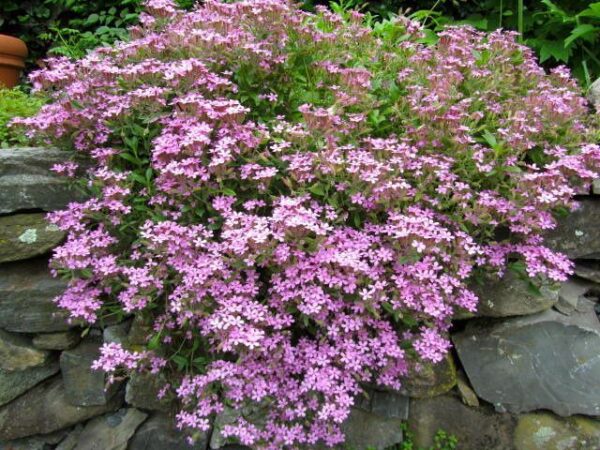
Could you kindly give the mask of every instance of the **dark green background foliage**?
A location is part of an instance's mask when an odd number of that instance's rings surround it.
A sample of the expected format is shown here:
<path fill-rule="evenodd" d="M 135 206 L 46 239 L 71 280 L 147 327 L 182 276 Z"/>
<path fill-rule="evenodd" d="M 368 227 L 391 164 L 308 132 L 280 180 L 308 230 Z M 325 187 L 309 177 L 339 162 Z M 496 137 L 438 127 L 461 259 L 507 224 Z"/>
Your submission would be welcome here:
<path fill-rule="evenodd" d="M 425 22 L 427 26 L 437 31 L 450 24 L 467 23 L 483 30 L 490 31 L 499 27 L 521 31 L 524 37 L 524 42 L 536 50 L 542 63 L 549 67 L 562 63 L 569 65 L 584 87 L 589 85 L 600 73 L 600 53 L 598 49 L 600 33 L 600 1 L 578 0 L 386 0 L 378 1 L 340 0 L 342 6 L 359 8 L 376 16 L 385 17 L 393 13 L 403 12 Z M 126 37 L 126 27 L 135 23 L 141 8 L 142 0 L 34 0 L 12 1 L 0 0 L 0 33 L 16 35 L 25 40 L 31 50 L 30 67 L 34 67 L 36 61 L 44 57 L 48 52 L 80 58 L 90 48 Z M 329 4 L 329 0 L 303 0 L 303 4 L 309 10 L 318 4 Z M 196 0 L 179 0 L 180 5 L 187 8 L 192 6 Z"/>

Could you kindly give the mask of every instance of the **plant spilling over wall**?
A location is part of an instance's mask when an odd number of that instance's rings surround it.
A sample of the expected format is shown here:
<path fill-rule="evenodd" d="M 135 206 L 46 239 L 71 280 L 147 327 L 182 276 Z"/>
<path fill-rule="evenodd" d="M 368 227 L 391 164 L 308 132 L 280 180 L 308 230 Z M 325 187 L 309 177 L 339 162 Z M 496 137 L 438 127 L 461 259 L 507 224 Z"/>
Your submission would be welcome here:
<path fill-rule="evenodd" d="M 305 13 L 280 0 L 243 1 L 229 4 L 211 0 L 192 12 L 179 11 L 170 0 L 150 0 L 139 27 L 131 29 L 131 41 L 95 51 L 78 62 L 59 57 L 31 77 L 34 85 L 54 98 L 35 118 L 19 120 L 44 140 L 74 147 L 95 161 L 88 187 L 96 196 L 51 215 L 51 220 L 70 235 L 56 251 L 52 262 L 55 272 L 70 279 L 70 288 L 56 301 L 78 318 L 93 322 L 109 315 L 137 314 L 151 329 L 144 349 L 107 344 L 96 366 L 119 375 L 123 369 L 165 373 L 169 381 L 160 394 L 180 398 L 179 426 L 206 431 L 213 416 L 229 406 L 241 412 L 237 420 L 223 428 L 223 434 L 255 447 L 277 448 L 323 441 L 331 446 L 344 440 L 340 427 L 365 383 L 398 389 L 411 363 L 440 361 L 450 346 L 446 333 L 454 311 L 476 309 L 478 300 L 467 284 L 488 272 L 501 274 L 509 267 L 535 280 L 564 280 L 571 267 L 567 258 L 544 247 L 541 234 L 555 225 L 553 214 L 570 209 L 577 183 L 587 183 L 597 175 L 600 147 L 586 143 L 593 135 L 586 103 L 564 67 L 547 75 L 536 63 L 530 50 L 516 43 L 514 34 L 497 32 L 487 35 L 469 28 L 449 28 L 434 46 L 424 45 L 420 26 L 401 17 L 366 28 L 355 11 Z M 73 162 L 55 168 L 73 175 Z"/>

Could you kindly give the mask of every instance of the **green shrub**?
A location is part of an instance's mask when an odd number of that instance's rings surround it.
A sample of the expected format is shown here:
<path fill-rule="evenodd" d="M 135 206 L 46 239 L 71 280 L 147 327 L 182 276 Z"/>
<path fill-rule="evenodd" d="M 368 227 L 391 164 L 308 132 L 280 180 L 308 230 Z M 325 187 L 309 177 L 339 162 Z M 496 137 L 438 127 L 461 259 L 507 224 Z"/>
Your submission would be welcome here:
<path fill-rule="evenodd" d="M 15 129 L 8 126 L 9 122 L 15 117 L 29 117 L 36 114 L 44 102 L 41 97 L 31 96 L 18 89 L 0 89 L 0 147 L 7 147 L 12 145 L 25 144 L 28 140 L 22 129 Z"/>

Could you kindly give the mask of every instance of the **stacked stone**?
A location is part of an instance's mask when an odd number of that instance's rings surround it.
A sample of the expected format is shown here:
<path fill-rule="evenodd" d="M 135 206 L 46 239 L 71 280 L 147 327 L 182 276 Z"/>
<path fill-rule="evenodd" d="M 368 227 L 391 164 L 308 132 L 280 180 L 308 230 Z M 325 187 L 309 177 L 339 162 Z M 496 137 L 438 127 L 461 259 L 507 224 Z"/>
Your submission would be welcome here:
<path fill-rule="evenodd" d="M 401 392 L 382 391 L 367 386 L 344 426 L 347 437 L 346 449 L 382 449 L 402 443 L 405 426 L 411 431 L 416 448 L 429 448 L 438 429 L 457 437 L 460 450 L 559 450 L 600 448 L 600 304 L 600 183 L 595 183 L 590 192 L 581 193 L 581 208 L 561 220 L 560 226 L 546 237 L 549 246 L 568 255 L 577 263 L 573 278 L 559 286 L 548 283 L 538 290 L 510 271 L 503 279 L 474 287 L 482 299 L 477 314 L 457 317 L 451 336 L 456 349 L 440 365 L 422 364 L 405 378 Z M 0 450 L 75 449 L 161 450 L 238 448 L 220 434 L 222 426 L 233 421 L 239 412 L 226 410 L 216 418 L 211 434 L 197 436 L 194 446 L 188 446 L 184 436 L 173 427 L 174 403 L 157 397 L 161 379 L 140 374 L 108 386 L 105 374 L 89 368 L 103 342 L 119 342 L 131 348 L 144 343 L 144 324 L 137 318 L 127 318 L 117 323 L 105 323 L 99 328 L 83 328 L 80 323 L 68 321 L 67 314 L 56 307 L 52 299 L 65 288 L 64 282 L 49 275 L 47 254 L 65 238 L 64 234 L 44 220 L 46 212 L 64 208 L 71 201 L 81 200 L 83 196 L 63 179 L 53 175 L 49 168 L 69 156 L 57 149 L 19 148 L 0 150 Z M 264 410 L 243 411 L 246 418 L 260 423 Z"/>
<path fill-rule="evenodd" d="M 61 450 L 123 450 L 206 449 L 207 437 L 201 435 L 196 446 L 191 447 L 173 426 L 173 410 L 170 403 L 157 401 L 157 382 L 134 377 L 125 387 L 122 382 L 107 386 L 106 374 L 90 369 L 91 362 L 99 356 L 99 348 L 103 341 L 128 340 L 129 333 L 140 334 L 132 326 L 131 320 L 98 329 L 86 329 L 76 322 L 69 322 L 66 312 L 56 307 L 52 299 L 65 289 L 65 281 L 51 277 L 48 267 L 48 253 L 65 239 L 64 233 L 45 221 L 46 212 L 65 208 L 69 202 L 82 200 L 83 196 L 75 186 L 65 179 L 54 175 L 50 169 L 54 164 L 64 162 L 70 155 L 61 150 L 49 148 L 13 148 L 0 150 L 0 450 L 38 450 L 54 448 Z"/>

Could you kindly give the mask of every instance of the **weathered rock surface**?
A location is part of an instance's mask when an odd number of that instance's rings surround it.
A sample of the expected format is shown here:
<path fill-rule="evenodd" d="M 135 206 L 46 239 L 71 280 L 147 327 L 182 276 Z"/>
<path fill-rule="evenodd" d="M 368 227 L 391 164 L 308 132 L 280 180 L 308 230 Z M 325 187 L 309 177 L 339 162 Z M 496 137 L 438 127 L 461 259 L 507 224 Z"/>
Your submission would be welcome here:
<path fill-rule="evenodd" d="M 0 369 L 6 371 L 18 371 L 42 365 L 45 363 L 49 355 L 47 351 L 40 350 L 36 348 L 31 344 L 31 340 L 21 335 L 6 332 L 0 329 Z"/>
<path fill-rule="evenodd" d="M 25 337 L 21 335 L 9 333 L 0 329 L 0 369 L 5 370 L 10 372 L 28 369 L 32 367 L 42 366 L 46 361 L 49 355 L 47 351 L 37 349 L 31 343 L 31 339 Z"/>
<path fill-rule="evenodd" d="M 27 437 L 10 441 L 4 443 L 0 442 L 0 450 L 47 450 L 62 440 L 67 432 L 66 430 L 60 430 L 50 434 Z"/>
<path fill-rule="evenodd" d="M 56 226 L 47 222 L 43 213 L 32 213 L 30 214 L 20 214 L 0 217 L 0 263 L 26 259 L 45 254 L 61 243 L 66 234 Z"/>
<path fill-rule="evenodd" d="M 155 374 L 143 373 L 133 373 L 128 382 L 126 388 L 126 402 L 134 407 L 146 410 L 157 411 L 165 411 L 169 410 L 171 403 L 169 399 L 165 397 L 161 399 L 158 398 L 159 393 L 166 383 L 164 377 Z"/>
<path fill-rule="evenodd" d="M 399 393 L 391 391 L 380 391 L 369 389 L 365 394 L 358 397 L 356 406 L 364 411 L 372 413 L 384 418 L 398 418 L 406 420 L 408 418 L 409 398 Z"/>
<path fill-rule="evenodd" d="M 96 342 L 91 340 L 86 340 L 73 349 L 65 351 L 60 355 L 60 363 L 61 371 L 65 384 L 66 395 L 69 402 L 74 405 L 89 406 L 107 404 L 118 389 L 118 384 L 112 384 L 107 389 L 106 382 L 106 375 L 103 371 L 95 370 L 91 368 L 92 363 L 100 356 L 100 342 Z"/>
<path fill-rule="evenodd" d="M 481 407 L 475 408 L 464 405 L 461 400 L 452 395 L 445 395 L 428 399 L 411 399 L 408 427 L 412 434 L 415 448 L 433 448 L 434 438 L 438 430 L 444 430 L 447 434 L 456 436 L 459 443 L 457 448 L 467 450 L 513 450 L 513 432 L 517 422 L 511 415 L 495 413 L 491 407 Z"/>
<path fill-rule="evenodd" d="M 72 348 L 78 344 L 81 339 L 79 330 L 71 330 L 70 331 L 50 333 L 44 333 L 34 336 L 32 343 L 37 348 L 51 350 L 64 350 Z"/>
<path fill-rule="evenodd" d="M 591 282 L 596 283 L 600 283 L 600 263 L 597 261 L 586 260 L 582 261 L 581 260 L 576 263 L 575 267 L 574 272 L 578 277 Z"/>
<path fill-rule="evenodd" d="M 0 442 L 38 434 L 46 434 L 69 427 L 91 418 L 117 409 L 122 403 L 122 396 L 114 396 L 107 405 L 85 407 L 72 405 L 67 399 L 63 382 L 60 376 L 58 376 L 43 382 L 8 404 L 0 408 Z"/>
<path fill-rule="evenodd" d="M 23 148 L 0 149 L 0 214 L 13 213 L 22 210 L 40 209 L 44 211 L 51 211 L 65 208 L 69 202 L 81 200 L 85 197 L 72 186 L 68 179 L 54 173 L 50 169 L 55 163 L 64 163 L 73 154 L 54 148 L 36 148 L 27 147 Z"/>
<path fill-rule="evenodd" d="M 503 409 L 513 412 L 525 412 L 541 409 L 551 410 L 562 416 L 577 414 L 600 415 L 600 390 L 589 387 L 597 385 L 600 375 L 600 324 L 591 304 L 589 308 L 574 312 L 569 317 L 551 309 L 537 315 L 514 318 L 501 321 L 480 320 L 469 323 L 465 330 L 454 335 L 453 340 L 461 361 L 472 385 L 478 396 Z"/>
<path fill-rule="evenodd" d="M 153 332 L 151 325 L 145 324 L 142 317 L 140 315 L 136 315 L 133 319 L 128 335 L 127 340 L 128 344 L 133 347 L 145 345 L 148 341 L 148 336 L 150 336 Z"/>
<path fill-rule="evenodd" d="M 449 353 L 444 360 L 436 364 L 425 362 L 421 362 L 417 369 L 413 369 L 412 364 L 408 376 L 403 379 L 400 391 L 403 395 L 416 398 L 427 398 L 436 396 L 447 392 L 456 385 L 456 367 L 451 355 Z"/>
<path fill-rule="evenodd" d="M 475 407 L 479 407 L 480 405 L 479 399 L 471 387 L 464 373 L 460 370 L 457 377 L 457 389 L 463 403 L 468 406 Z"/>
<path fill-rule="evenodd" d="M 547 412 L 539 412 L 520 416 L 515 433 L 514 441 L 516 450 L 549 450 L 594 449 L 600 448 L 600 422 L 583 416 L 575 416 L 568 418 L 561 418 Z"/>
<path fill-rule="evenodd" d="M 79 424 L 74 427 L 64 439 L 58 445 L 55 450 L 74 450 L 77 444 L 79 437 L 83 430 L 83 424 Z"/>
<path fill-rule="evenodd" d="M 600 113 L 600 78 L 595 80 L 592 84 L 589 89 L 588 95 L 588 99 L 596 111 Z"/>
<path fill-rule="evenodd" d="M 548 232 L 545 238 L 545 242 L 548 247 L 565 254 L 570 258 L 585 258 L 586 256 L 600 253 L 600 227 L 597 226 L 600 222 L 600 203 L 591 199 L 585 199 L 580 201 L 580 207 L 576 210 L 571 212 L 565 217 L 559 219 L 557 228 Z"/>
<path fill-rule="evenodd" d="M 489 280 L 483 285 L 475 284 L 471 287 L 480 299 L 476 316 L 493 317 L 502 317 L 532 314 L 543 311 L 553 306 L 558 300 L 558 286 L 548 283 L 539 287 L 539 294 L 531 290 L 530 282 L 520 279 L 517 274 L 508 270 L 502 279 Z"/>
<path fill-rule="evenodd" d="M 134 435 L 135 431 L 147 417 L 146 414 L 134 408 L 124 408 L 114 413 L 95 418 L 88 423 L 79 436 L 75 450 L 126 450 L 129 439 Z"/>
<path fill-rule="evenodd" d="M 106 327 L 103 331 L 103 341 L 106 343 L 117 343 L 121 344 L 126 347 L 128 344 L 128 334 L 131 327 L 131 319 L 118 324 Z"/>
<path fill-rule="evenodd" d="M 342 427 L 346 437 L 344 448 L 353 449 L 371 449 L 382 450 L 395 445 L 401 443 L 403 439 L 402 422 L 404 421 L 400 418 L 385 418 L 379 415 L 362 410 L 354 407 L 349 417 Z"/>
<path fill-rule="evenodd" d="M 186 441 L 186 435 L 181 431 L 176 429 L 174 425 L 174 418 L 158 412 L 141 425 L 129 442 L 128 450 L 206 450 L 208 443 L 208 433 L 199 434 L 193 446 Z"/>
<path fill-rule="evenodd" d="M 570 314 L 578 308 L 579 300 L 583 298 L 585 302 L 585 295 L 594 292 L 598 292 L 600 287 L 588 281 L 579 279 L 570 279 L 561 285 L 559 293 L 559 299 L 557 303 L 554 307 L 563 314 Z"/>
<path fill-rule="evenodd" d="M 11 401 L 37 384 L 55 374 L 59 371 L 58 359 L 49 359 L 46 363 L 40 366 L 34 367 L 24 370 L 15 372 L 11 372 L 0 370 L 0 406 L 5 404 Z"/>
<path fill-rule="evenodd" d="M 59 309 L 52 300 L 65 290 L 66 282 L 50 277 L 47 259 L 36 259 L 3 265 L 0 269 L 0 328 L 10 331 L 32 333 L 63 331 L 75 325 L 67 323 L 68 311 Z"/>

